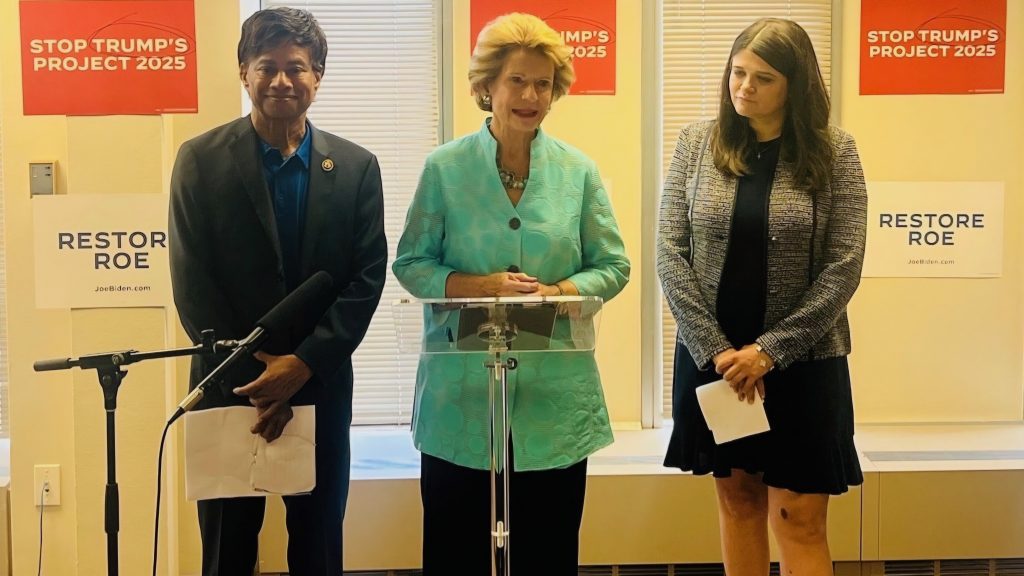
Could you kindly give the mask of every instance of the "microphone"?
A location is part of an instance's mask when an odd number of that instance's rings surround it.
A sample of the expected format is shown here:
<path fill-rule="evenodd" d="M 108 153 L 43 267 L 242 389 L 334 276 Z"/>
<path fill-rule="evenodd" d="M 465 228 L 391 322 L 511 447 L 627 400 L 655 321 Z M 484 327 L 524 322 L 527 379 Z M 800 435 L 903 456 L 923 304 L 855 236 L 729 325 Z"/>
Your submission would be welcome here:
<path fill-rule="evenodd" d="M 332 277 L 326 272 L 320 270 L 284 298 L 261 318 L 252 332 L 242 340 L 236 342 L 226 341 L 217 342 L 225 347 L 233 345 L 233 352 L 200 382 L 182 401 L 169 422 L 172 422 L 191 409 L 203 398 L 206 388 L 218 380 L 236 363 L 244 356 L 248 356 L 266 346 L 279 353 L 285 347 L 289 353 L 298 342 L 312 331 L 336 297 Z"/>

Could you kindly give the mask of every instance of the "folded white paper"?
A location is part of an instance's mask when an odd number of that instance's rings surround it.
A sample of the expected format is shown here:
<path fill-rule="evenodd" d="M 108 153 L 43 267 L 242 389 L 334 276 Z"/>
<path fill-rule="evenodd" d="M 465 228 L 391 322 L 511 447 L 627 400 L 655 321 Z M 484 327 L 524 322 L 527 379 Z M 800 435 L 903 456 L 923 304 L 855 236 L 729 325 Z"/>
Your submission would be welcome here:
<path fill-rule="evenodd" d="M 730 441 L 770 430 L 762 399 L 758 395 L 752 404 L 738 399 L 737 394 L 724 379 L 697 387 L 696 392 L 700 408 L 717 445 Z"/>
<path fill-rule="evenodd" d="M 294 406 L 293 416 L 278 439 L 269 444 L 261 437 L 250 432 L 257 419 L 256 408 L 238 406 L 188 412 L 185 417 L 185 441 L 186 497 L 192 501 L 205 499 L 307 493 L 315 487 L 315 410 L 313 406 Z"/>

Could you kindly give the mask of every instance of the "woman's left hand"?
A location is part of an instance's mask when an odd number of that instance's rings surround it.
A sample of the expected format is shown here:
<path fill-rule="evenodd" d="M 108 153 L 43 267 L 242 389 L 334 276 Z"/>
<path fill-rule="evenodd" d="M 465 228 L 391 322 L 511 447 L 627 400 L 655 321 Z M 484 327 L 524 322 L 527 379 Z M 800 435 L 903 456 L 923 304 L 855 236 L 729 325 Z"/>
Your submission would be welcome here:
<path fill-rule="evenodd" d="M 539 284 L 535 295 L 542 296 L 558 296 L 563 294 L 556 285 L 552 284 L 552 285 Z"/>
<path fill-rule="evenodd" d="M 741 400 L 753 401 L 753 391 L 756 387 L 763 398 L 763 384 L 762 379 L 770 368 L 761 365 L 760 352 L 751 344 L 724 356 L 716 366 L 716 370 L 720 373 L 729 384 L 731 388 L 741 396 Z M 756 386 L 760 383 L 760 387 Z"/>

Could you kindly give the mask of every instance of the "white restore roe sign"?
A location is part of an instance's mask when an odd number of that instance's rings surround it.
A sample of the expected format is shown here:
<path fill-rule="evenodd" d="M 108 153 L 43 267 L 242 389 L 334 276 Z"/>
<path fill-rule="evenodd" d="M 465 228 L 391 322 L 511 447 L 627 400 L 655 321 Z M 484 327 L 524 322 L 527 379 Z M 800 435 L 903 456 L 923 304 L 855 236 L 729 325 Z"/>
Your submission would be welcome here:
<path fill-rule="evenodd" d="M 863 273 L 864 277 L 999 277 L 1002 272 L 1003 247 L 1004 184 L 1000 182 L 868 182 L 868 220 L 867 243 Z"/>
<path fill-rule="evenodd" d="M 167 228 L 168 196 L 164 194 L 120 194 L 100 195 L 69 194 L 33 197 L 36 303 L 37 308 L 75 308 L 168 306 L 171 300 L 168 264 L 168 243 Z"/>

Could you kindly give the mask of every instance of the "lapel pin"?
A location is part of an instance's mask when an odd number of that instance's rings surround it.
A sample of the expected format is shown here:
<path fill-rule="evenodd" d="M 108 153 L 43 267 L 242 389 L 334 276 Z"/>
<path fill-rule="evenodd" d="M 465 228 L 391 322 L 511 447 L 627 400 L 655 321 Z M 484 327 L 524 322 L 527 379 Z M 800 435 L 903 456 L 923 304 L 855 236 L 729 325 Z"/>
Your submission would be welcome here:
<path fill-rule="evenodd" d="M 334 169 L 335 165 L 333 161 L 329 158 L 325 158 L 322 162 L 321 166 L 324 172 L 330 172 Z"/>

